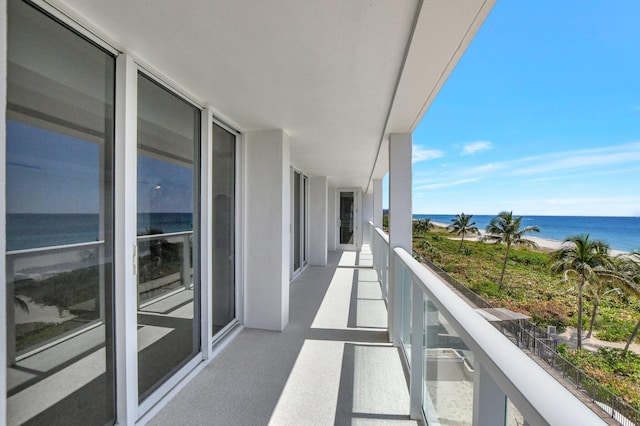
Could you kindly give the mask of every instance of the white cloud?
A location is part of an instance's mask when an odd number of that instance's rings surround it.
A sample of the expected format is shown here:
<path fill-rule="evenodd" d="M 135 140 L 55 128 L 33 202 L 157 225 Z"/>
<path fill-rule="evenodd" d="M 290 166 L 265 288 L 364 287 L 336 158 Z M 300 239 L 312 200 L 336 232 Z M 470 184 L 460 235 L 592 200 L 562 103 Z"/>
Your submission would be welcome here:
<path fill-rule="evenodd" d="M 535 157 L 525 158 L 509 162 L 513 169 L 513 175 L 543 175 L 550 172 L 583 169 L 590 169 L 604 167 L 609 168 L 640 161 L 640 143 L 630 143 L 627 144 L 601 148 L 582 150 L 570 151 Z"/>
<path fill-rule="evenodd" d="M 425 190 L 443 188 L 451 187 L 474 182 L 478 180 L 478 178 L 473 178 L 469 179 L 462 179 L 454 181 L 446 181 L 423 184 L 412 189 L 416 190 Z"/>
<path fill-rule="evenodd" d="M 478 141 L 466 144 L 465 144 L 462 151 L 462 155 L 469 155 L 474 154 L 477 152 L 492 149 L 492 143 L 488 141 Z"/>
<path fill-rule="evenodd" d="M 413 145 L 412 152 L 412 163 L 415 163 L 443 157 L 443 152 L 439 150 L 435 150 L 425 149 L 418 145 Z"/>
<path fill-rule="evenodd" d="M 625 216 L 637 216 L 639 213 L 640 197 L 634 196 L 616 196 L 608 197 L 575 197 L 571 198 L 563 197 L 558 197 L 524 198 L 520 200 L 512 200 L 510 203 L 510 209 L 525 212 L 530 215 L 550 215 L 569 216 L 573 215 L 608 216 L 614 215 Z M 615 210 L 612 210 L 612 206 L 615 206 Z"/>

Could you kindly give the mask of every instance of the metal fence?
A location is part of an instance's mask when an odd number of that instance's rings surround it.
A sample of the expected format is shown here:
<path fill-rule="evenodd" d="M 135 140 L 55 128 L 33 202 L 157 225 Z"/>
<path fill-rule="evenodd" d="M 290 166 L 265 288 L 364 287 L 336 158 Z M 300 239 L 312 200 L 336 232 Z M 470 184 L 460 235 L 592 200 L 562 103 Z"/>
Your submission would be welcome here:
<path fill-rule="evenodd" d="M 618 396 L 614 394 L 603 386 L 595 379 L 588 375 L 557 352 L 557 337 L 527 320 L 515 320 L 517 321 L 496 322 L 492 324 L 519 347 L 526 349 L 547 363 L 551 369 L 557 372 L 569 385 L 574 387 L 609 415 L 618 423 L 625 426 L 640 426 L 640 412 Z M 414 252 L 415 257 L 467 298 L 470 302 L 479 308 L 493 308 L 492 305 L 430 261 L 419 254 Z"/>

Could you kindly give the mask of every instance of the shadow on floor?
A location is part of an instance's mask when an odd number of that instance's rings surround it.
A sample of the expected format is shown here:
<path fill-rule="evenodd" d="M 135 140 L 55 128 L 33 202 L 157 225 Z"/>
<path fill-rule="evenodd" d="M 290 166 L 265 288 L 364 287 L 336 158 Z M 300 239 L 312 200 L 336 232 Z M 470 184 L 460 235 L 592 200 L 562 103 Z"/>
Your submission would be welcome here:
<path fill-rule="evenodd" d="M 152 425 L 171 425 L 178 424 L 201 425 L 222 424 L 226 425 L 351 424 L 416 424 L 409 419 L 409 397 L 405 375 L 398 350 L 388 343 L 386 327 L 386 307 L 367 253 L 331 252 L 328 267 L 310 266 L 290 284 L 290 321 L 283 333 L 246 328 L 197 376 L 148 423 Z"/>

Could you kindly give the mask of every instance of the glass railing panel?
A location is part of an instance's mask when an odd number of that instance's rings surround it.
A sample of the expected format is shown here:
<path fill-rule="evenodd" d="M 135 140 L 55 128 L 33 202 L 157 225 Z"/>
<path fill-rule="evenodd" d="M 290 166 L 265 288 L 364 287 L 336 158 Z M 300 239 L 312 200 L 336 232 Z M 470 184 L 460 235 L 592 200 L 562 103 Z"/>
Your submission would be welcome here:
<path fill-rule="evenodd" d="M 522 414 L 512 402 L 509 398 L 507 398 L 506 413 L 505 426 L 526 426 L 525 420 Z"/>
<path fill-rule="evenodd" d="M 410 357 L 411 345 L 412 322 L 411 307 L 413 285 L 410 273 L 406 269 L 400 262 L 398 262 L 401 266 L 401 285 L 402 307 L 402 332 L 401 337 L 402 343 L 409 365 L 411 365 L 411 355 Z"/>
<path fill-rule="evenodd" d="M 445 318 L 431 301 L 427 300 L 425 304 L 424 344 L 425 362 L 424 367 L 423 410 L 429 423 L 442 424 L 471 425 L 473 417 L 474 361 L 473 354 Z"/>
<path fill-rule="evenodd" d="M 181 233 L 158 234 L 138 237 L 138 301 L 140 308 L 182 290 L 189 290 L 193 285 L 192 232 L 179 232 Z"/>

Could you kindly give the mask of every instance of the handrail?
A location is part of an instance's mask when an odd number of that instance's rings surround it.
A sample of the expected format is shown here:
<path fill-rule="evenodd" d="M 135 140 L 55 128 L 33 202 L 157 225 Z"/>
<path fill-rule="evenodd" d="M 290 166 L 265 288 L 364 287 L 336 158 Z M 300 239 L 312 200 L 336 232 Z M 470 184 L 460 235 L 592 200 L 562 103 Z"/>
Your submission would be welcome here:
<path fill-rule="evenodd" d="M 372 222 L 374 221 L 368 221 L 369 225 L 377 232 L 379 236 L 381 236 L 386 243 L 389 244 L 389 238 L 388 234 L 383 231 L 380 227 L 374 226 L 376 225 Z"/>
<path fill-rule="evenodd" d="M 98 241 L 93 241 L 60 245 L 52 246 L 46 246 L 26 249 L 12 250 L 6 252 L 7 256 L 21 255 L 26 254 L 34 254 L 44 252 L 63 250 L 96 246 L 105 244 L 105 240 L 96 240 Z M 137 236 L 138 241 L 152 240 L 158 238 L 174 237 L 194 234 L 193 231 L 182 231 L 178 232 L 157 234 L 153 234 Z"/>
<path fill-rule="evenodd" d="M 193 234 L 193 231 L 180 231 L 182 232 L 165 233 L 157 234 L 153 234 L 143 235 L 137 236 L 137 240 L 140 241 L 151 240 L 159 238 L 173 237 L 190 235 Z"/>
<path fill-rule="evenodd" d="M 406 268 L 413 280 L 429 299 L 446 318 L 486 371 L 520 410 L 530 424 L 564 425 L 570 412 L 572 424 L 605 424 L 597 415 L 550 375 L 542 372 L 537 363 L 511 343 L 508 338 L 490 324 L 443 282 L 442 278 L 426 268 L 402 248 L 394 248 L 394 255 Z"/>
<path fill-rule="evenodd" d="M 106 242 L 103 240 L 98 240 L 96 241 L 85 242 L 79 243 L 75 243 L 63 245 L 52 246 L 48 246 L 26 249 L 15 250 L 7 251 L 5 255 L 9 256 L 27 254 L 31 254 L 43 252 L 62 250 L 77 248 L 89 247 L 103 244 Z"/>
<path fill-rule="evenodd" d="M 375 231 L 376 231 L 378 235 L 380 235 L 383 240 L 388 244 L 389 244 L 389 237 L 381 228 L 377 227 L 375 227 Z"/>

